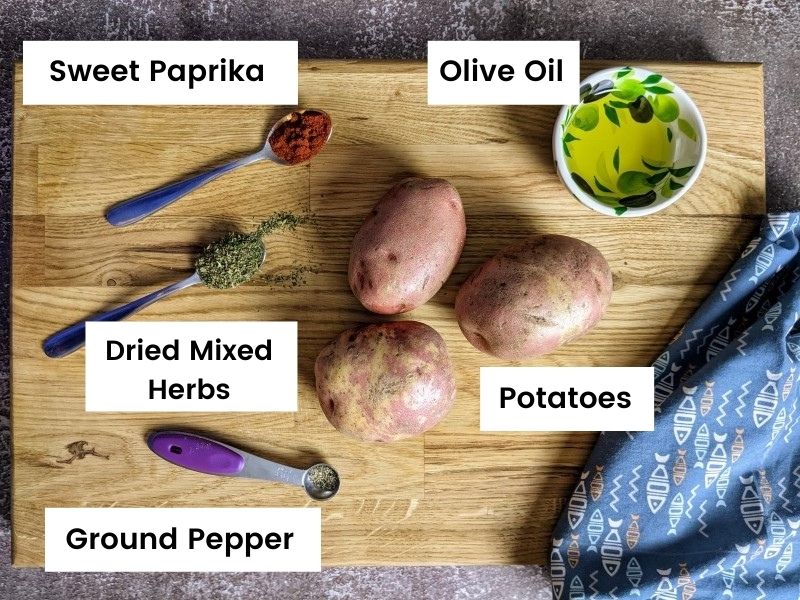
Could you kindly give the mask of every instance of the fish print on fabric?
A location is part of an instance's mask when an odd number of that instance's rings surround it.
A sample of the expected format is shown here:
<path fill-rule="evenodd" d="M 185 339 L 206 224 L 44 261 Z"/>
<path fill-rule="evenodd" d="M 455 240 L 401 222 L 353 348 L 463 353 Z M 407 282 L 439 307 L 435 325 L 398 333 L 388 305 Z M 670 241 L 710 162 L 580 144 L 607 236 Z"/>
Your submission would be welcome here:
<path fill-rule="evenodd" d="M 793 365 L 790 369 L 790 373 L 783 385 L 782 392 L 782 401 L 786 402 L 793 388 L 795 379 L 795 368 Z"/>
<path fill-rule="evenodd" d="M 718 500 L 715 506 L 722 507 L 726 506 L 725 498 L 730 481 L 731 466 L 727 466 L 722 472 L 718 478 L 716 484 L 716 489 Z"/>
<path fill-rule="evenodd" d="M 736 463 L 741 456 L 744 450 L 744 428 L 738 426 L 735 430 L 735 437 L 733 443 L 731 447 L 731 459 L 732 463 Z"/>
<path fill-rule="evenodd" d="M 778 391 L 776 382 L 781 378 L 782 373 L 773 373 L 767 370 L 766 374 L 767 378 L 767 382 L 761 389 L 757 395 L 753 404 L 753 421 L 758 429 L 766 424 L 772 417 L 778 404 Z"/>
<path fill-rule="evenodd" d="M 760 469 L 759 472 L 759 485 L 758 483 L 760 494 L 764 501 L 768 504 L 772 502 L 772 488 L 767 478 L 765 469 Z"/>
<path fill-rule="evenodd" d="M 633 550 L 638 543 L 640 535 L 639 522 L 639 514 L 631 514 L 631 520 L 626 532 L 626 542 L 629 549 Z"/>
<path fill-rule="evenodd" d="M 570 583 L 569 592 L 569 600 L 585 600 L 586 596 L 585 593 L 585 589 L 581 578 L 577 576 L 574 576 Z"/>
<path fill-rule="evenodd" d="M 714 358 L 729 345 L 731 337 L 731 328 L 737 322 L 732 318 L 716 335 L 711 342 L 706 352 L 706 361 L 710 360 Z"/>
<path fill-rule="evenodd" d="M 708 381 L 704 383 L 706 387 L 701 399 L 700 408 L 700 412 L 703 417 L 707 416 L 711 410 L 713 406 L 714 402 L 714 398 L 713 389 L 715 382 L 713 381 Z"/>
<path fill-rule="evenodd" d="M 708 488 L 714 483 L 719 475 L 724 469 L 727 463 L 727 453 L 724 444 L 727 438 L 727 434 L 720 434 L 714 433 L 715 446 L 706 465 L 705 476 L 705 487 Z"/>
<path fill-rule="evenodd" d="M 601 546 L 600 552 L 603 567 L 609 576 L 614 576 L 620 568 L 623 551 L 622 541 L 619 532 L 619 528 L 622 524 L 622 520 L 609 519 L 608 524 L 609 530 L 605 537 Z"/>
<path fill-rule="evenodd" d="M 800 343 L 800 214 L 771 215 L 716 289 L 654 361 L 655 430 L 651 432 L 605 432 L 599 439 L 578 479 L 554 532 L 550 568 L 556 600 L 607 600 L 631 597 L 667 600 L 721 599 L 742 600 L 800 600 L 800 388 L 797 384 Z"/>
<path fill-rule="evenodd" d="M 773 214 L 768 216 L 768 222 L 772 235 L 773 239 L 778 240 L 785 234 L 791 220 L 791 216 L 790 213 L 780 213 L 778 214 Z"/>
<path fill-rule="evenodd" d="M 551 586 L 556 599 L 560 599 L 563 593 L 566 574 L 566 569 L 560 547 L 564 539 L 553 539 L 550 562 Z"/>
<path fill-rule="evenodd" d="M 680 366 L 672 362 L 669 371 L 660 379 L 657 378 L 654 391 L 655 403 L 655 411 L 658 415 L 661 405 L 673 392 L 677 383 L 675 374 L 680 373 Z"/>
<path fill-rule="evenodd" d="M 586 528 L 590 544 L 588 548 L 588 552 L 597 552 L 597 545 L 604 531 L 604 520 L 600 509 L 595 509 L 591 515 L 589 522 Z"/>
<path fill-rule="evenodd" d="M 598 464 L 595 468 L 596 469 L 594 477 L 592 479 L 590 486 L 590 493 L 593 500 L 595 501 L 599 500 L 602 494 L 604 486 L 603 478 L 602 474 L 603 466 Z"/>
<path fill-rule="evenodd" d="M 782 305 L 779 301 L 768 310 L 764 316 L 764 324 L 762 327 L 762 331 L 773 331 L 773 325 L 778 319 L 781 315 L 782 309 Z"/>
<path fill-rule="evenodd" d="M 759 279 L 769 268 L 774 260 L 775 256 L 775 244 L 769 243 L 760 251 L 756 259 L 753 274 L 748 280 L 753 283 L 758 283 Z"/>
<path fill-rule="evenodd" d="M 771 446 L 775 442 L 776 438 L 782 434 L 786 427 L 787 412 L 785 407 L 782 407 L 779 412 L 773 424 L 772 428 L 772 432 L 771 439 L 768 446 Z"/>
<path fill-rule="evenodd" d="M 698 428 L 695 438 L 694 447 L 697 460 L 694 466 L 697 468 L 704 468 L 704 462 L 710 443 L 708 424 L 704 423 Z"/>
<path fill-rule="evenodd" d="M 754 483 L 754 475 L 746 477 L 739 476 L 740 481 L 744 487 L 742 493 L 740 505 L 740 511 L 745 523 L 755 535 L 760 533 L 764 522 L 764 508 L 763 503 L 756 490 Z"/>
<path fill-rule="evenodd" d="M 673 569 L 657 569 L 656 571 L 661 578 L 653 598 L 657 600 L 676 600 L 677 596 L 677 591 L 673 585 L 670 576 Z"/>
<path fill-rule="evenodd" d="M 767 284 L 765 283 L 758 287 L 754 293 L 750 297 L 745 307 L 745 314 L 749 313 L 755 310 L 760 304 L 767 290 Z"/>
<path fill-rule="evenodd" d="M 569 564 L 572 568 L 576 568 L 579 563 L 580 559 L 580 546 L 579 544 L 580 534 L 571 534 L 571 541 L 568 548 L 567 555 L 567 559 Z"/>
<path fill-rule="evenodd" d="M 659 357 L 653 364 L 654 371 L 654 375 L 656 379 L 660 378 L 666 370 L 670 363 L 670 355 L 669 351 L 666 351 L 659 356 Z"/>
<path fill-rule="evenodd" d="M 669 518 L 670 528 L 667 535 L 677 535 L 677 526 L 681 519 L 684 513 L 684 498 L 682 492 L 677 492 L 671 501 L 668 514 Z"/>
<path fill-rule="evenodd" d="M 686 449 L 677 449 L 677 457 L 672 472 L 673 481 L 676 486 L 680 486 L 683 482 L 686 476 L 687 471 L 686 456 Z"/>
<path fill-rule="evenodd" d="M 568 503 L 568 515 L 570 526 L 573 530 L 578 527 L 584 516 L 588 505 L 588 497 L 586 491 L 586 486 L 585 481 L 589 474 L 589 470 L 581 474 L 580 481 Z"/>
<path fill-rule="evenodd" d="M 679 563 L 680 570 L 678 579 L 677 580 L 677 585 L 681 592 L 681 600 L 690 600 L 693 598 L 697 588 L 691 576 L 686 562 Z"/>
<path fill-rule="evenodd" d="M 781 581 L 786 581 L 783 575 L 783 573 L 791 562 L 793 551 L 793 542 L 791 542 L 786 545 L 783 552 L 779 558 L 776 565 L 776 573 L 775 579 Z"/>
<path fill-rule="evenodd" d="M 665 466 L 669 459 L 669 455 L 663 455 L 655 453 L 656 466 L 648 479 L 646 486 L 647 498 L 647 502 L 651 512 L 655 514 L 662 508 L 666 501 L 670 488 L 669 478 Z"/>
<path fill-rule="evenodd" d="M 641 596 L 640 592 L 638 588 L 642 578 L 643 572 L 635 556 L 628 561 L 626 568 L 626 576 L 631 588 L 630 595 Z"/>
<path fill-rule="evenodd" d="M 763 554 L 765 559 L 771 559 L 779 556 L 786 538 L 787 530 L 783 520 L 778 512 L 773 512 L 770 517 L 769 530 L 770 542 Z"/>
<path fill-rule="evenodd" d="M 679 445 L 683 445 L 689 437 L 692 431 L 696 418 L 696 409 L 693 396 L 698 387 L 688 387 L 683 386 L 684 397 L 673 419 L 673 430 L 674 436 Z"/>

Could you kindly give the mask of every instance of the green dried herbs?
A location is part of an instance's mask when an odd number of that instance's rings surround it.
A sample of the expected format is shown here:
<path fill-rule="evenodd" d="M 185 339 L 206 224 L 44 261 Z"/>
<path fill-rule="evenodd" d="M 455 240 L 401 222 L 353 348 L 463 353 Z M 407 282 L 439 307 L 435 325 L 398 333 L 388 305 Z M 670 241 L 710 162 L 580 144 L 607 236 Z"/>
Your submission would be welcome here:
<path fill-rule="evenodd" d="M 260 280 L 269 285 L 285 288 L 293 288 L 306 284 L 306 274 L 311 273 L 317 273 L 318 269 L 314 267 L 305 265 L 296 265 L 287 272 L 283 272 L 275 273 L 263 276 Z"/>
<path fill-rule="evenodd" d="M 260 236 L 233 232 L 226 235 L 206 247 L 196 261 L 196 270 L 203 284 L 208 287 L 221 289 L 232 288 L 247 282 L 257 273 L 261 265 L 264 249 Z"/>
<path fill-rule="evenodd" d="M 308 220 L 308 216 L 304 215 L 298 215 L 285 211 L 281 211 L 275 213 L 262 222 L 254 234 L 259 237 L 266 235 L 275 231 L 284 229 L 289 230 L 294 230 L 298 226 L 304 223 Z"/>
<path fill-rule="evenodd" d="M 265 235 L 280 230 L 293 230 L 299 225 L 307 221 L 308 217 L 303 215 L 295 215 L 289 212 L 283 211 L 275 213 L 261 223 L 254 233 L 248 234 L 233 232 L 226 235 L 206 247 L 196 261 L 196 270 L 201 280 L 207 287 L 221 289 L 236 287 L 252 279 L 259 270 L 265 250 L 261 238 Z M 300 277 L 299 272 L 295 277 Z"/>

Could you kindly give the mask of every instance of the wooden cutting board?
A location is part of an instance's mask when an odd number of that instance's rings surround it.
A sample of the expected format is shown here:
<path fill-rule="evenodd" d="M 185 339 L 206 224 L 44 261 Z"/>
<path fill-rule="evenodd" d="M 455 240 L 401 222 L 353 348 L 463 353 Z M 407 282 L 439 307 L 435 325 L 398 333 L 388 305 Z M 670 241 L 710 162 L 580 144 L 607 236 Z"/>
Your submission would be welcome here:
<path fill-rule="evenodd" d="M 328 109 L 336 126 L 330 145 L 310 166 L 286 168 L 260 163 L 221 178 L 155 216 L 129 228 L 113 229 L 102 218 L 110 204 L 258 147 L 267 128 L 287 107 L 22 107 L 22 69 L 18 65 L 15 79 L 12 294 L 13 558 L 15 565 L 43 564 L 43 508 L 50 506 L 303 506 L 302 491 L 259 482 L 206 476 L 177 468 L 155 457 L 144 444 L 147 432 L 156 428 L 191 428 L 254 452 L 303 467 L 324 458 L 339 469 L 344 481 L 340 496 L 323 506 L 323 564 L 479 564 L 544 563 L 548 552 L 548 536 L 596 436 L 590 433 L 495 434 L 479 433 L 478 366 L 504 364 L 475 351 L 460 334 L 451 308 L 456 290 L 471 270 L 502 247 L 534 231 L 575 235 L 599 247 L 613 267 L 615 291 L 610 311 L 594 332 L 532 365 L 648 365 L 723 274 L 752 234 L 764 209 L 764 147 L 762 67 L 754 64 L 644 64 L 679 83 L 698 103 L 709 133 L 708 159 L 699 181 L 679 203 L 652 217 L 620 220 L 595 214 L 570 197 L 554 173 L 549 143 L 557 107 L 433 107 L 426 104 L 426 66 L 422 62 L 302 61 L 299 80 L 301 105 Z M 269 239 L 268 278 L 233 291 L 192 290 L 150 308 L 135 318 L 145 320 L 299 320 L 299 411 L 295 414 L 122 414 L 84 413 L 84 352 L 59 360 L 46 359 L 39 348 L 46 335 L 87 315 L 131 299 L 189 273 L 197 249 L 232 228 L 250 228 L 277 209 L 314 213 L 316 223 Z M 313 391 L 313 359 L 327 340 L 352 324 L 379 319 L 363 310 L 347 288 L 346 269 L 350 240 L 373 203 L 394 182 L 410 173 L 447 177 L 462 194 L 470 233 L 458 268 L 435 299 L 407 316 L 429 323 L 445 336 L 456 367 L 459 391 L 455 407 L 442 424 L 423 437 L 389 445 L 361 444 L 341 435 L 326 422 Z M 97 452 L 77 459 L 67 446 L 82 440 Z M 608 65 L 587 61 L 585 74 Z"/>

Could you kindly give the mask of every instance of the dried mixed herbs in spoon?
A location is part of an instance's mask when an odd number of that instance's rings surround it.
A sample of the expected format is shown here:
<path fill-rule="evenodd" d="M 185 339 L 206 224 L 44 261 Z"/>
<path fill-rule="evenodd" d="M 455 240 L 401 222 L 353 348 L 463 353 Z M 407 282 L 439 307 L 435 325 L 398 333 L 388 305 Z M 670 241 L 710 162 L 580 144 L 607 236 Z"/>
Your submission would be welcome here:
<path fill-rule="evenodd" d="M 155 302 L 193 285 L 203 284 L 211 288 L 232 288 L 251 280 L 257 273 L 266 256 L 266 251 L 262 241 L 262 236 L 280 229 L 293 229 L 308 219 L 304 216 L 299 216 L 286 212 L 279 212 L 272 215 L 266 220 L 251 234 L 229 233 L 206 247 L 196 261 L 196 270 L 191 276 L 122 306 L 103 313 L 97 314 L 84 321 L 78 322 L 57 332 L 46 339 L 43 344 L 43 349 L 46 355 L 52 358 L 58 358 L 70 354 L 84 345 L 86 321 L 119 321 L 133 314 Z"/>
<path fill-rule="evenodd" d="M 247 234 L 232 232 L 207 246 L 202 252 L 195 263 L 196 271 L 204 285 L 211 288 L 233 288 L 249 281 L 258 271 L 261 265 L 265 250 L 260 238 L 254 234 Z"/>
<path fill-rule="evenodd" d="M 286 229 L 292 230 L 305 221 L 307 217 L 285 212 L 279 212 L 270 216 L 251 234 L 233 232 L 226 235 L 206 247 L 196 261 L 196 270 L 203 284 L 211 288 L 233 288 L 249 281 L 256 275 L 263 261 L 265 250 L 261 240 L 263 236 L 277 230 Z"/>

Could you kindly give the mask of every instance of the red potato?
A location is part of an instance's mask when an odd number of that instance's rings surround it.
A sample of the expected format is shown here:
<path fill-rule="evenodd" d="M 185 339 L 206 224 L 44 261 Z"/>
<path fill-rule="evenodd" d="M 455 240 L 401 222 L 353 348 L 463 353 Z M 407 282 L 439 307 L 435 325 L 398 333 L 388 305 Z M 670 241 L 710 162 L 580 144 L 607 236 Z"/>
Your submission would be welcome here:
<path fill-rule="evenodd" d="M 352 242 L 348 271 L 349 284 L 354 294 L 366 309 L 379 314 L 396 314 L 409 311 L 425 303 L 436 294 L 449 276 L 459 259 L 463 248 L 466 234 L 465 216 L 459 194 L 453 186 L 444 179 L 426 178 L 407 178 L 391 188 L 377 203 L 358 231 Z"/>
<path fill-rule="evenodd" d="M 322 410 L 332 425 L 341 432 L 363 441 L 389 442 L 418 435 L 438 424 L 452 407 L 456 392 L 454 375 L 445 342 L 435 330 L 421 322 L 403 321 L 360 326 L 344 331 L 322 349 L 315 363 L 316 389 Z"/>
<path fill-rule="evenodd" d="M 595 247 L 578 239 L 559 235 L 544 235 L 533 237 L 508 247 L 486 262 L 470 275 L 459 290 L 455 305 L 456 316 L 462 331 L 472 345 L 485 353 L 509 360 L 530 358 L 547 353 L 584 334 L 598 322 L 608 306 L 612 291 L 612 273 L 604 257 Z"/>

